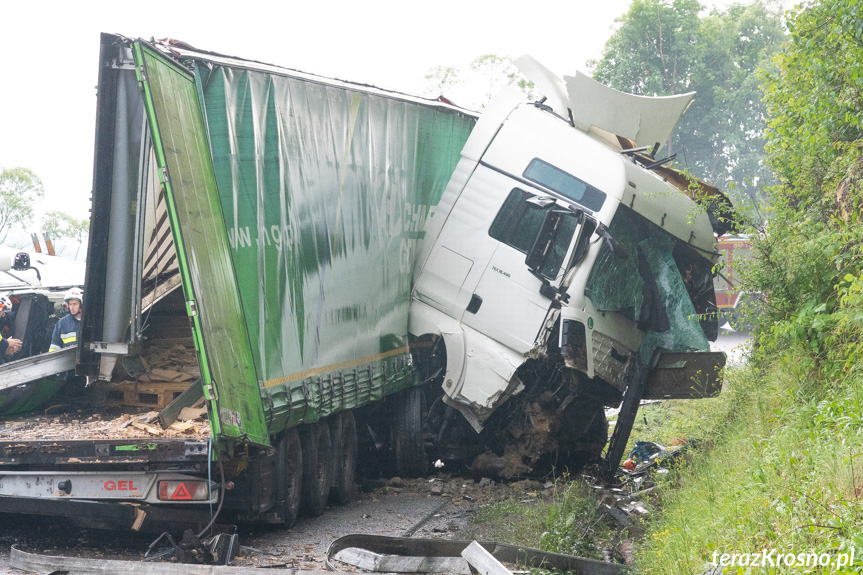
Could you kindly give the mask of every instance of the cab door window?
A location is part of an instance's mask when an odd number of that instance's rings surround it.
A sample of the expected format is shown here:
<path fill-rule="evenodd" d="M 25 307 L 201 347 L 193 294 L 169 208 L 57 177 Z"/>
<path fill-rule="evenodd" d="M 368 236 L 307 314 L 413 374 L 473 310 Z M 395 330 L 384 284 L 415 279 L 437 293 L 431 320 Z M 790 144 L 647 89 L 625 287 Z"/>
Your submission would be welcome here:
<path fill-rule="evenodd" d="M 525 201 L 535 196 L 517 188 L 511 191 L 489 229 L 489 236 L 526 254 L 533 245 L 548 211 L 530 205 Z M 553 279 L 558 275 L 578 223 L 578 217 L 573 213 L 561 214 L 562 220 L 555 234 L 552 249 L 539 272 L 546 278 Z"/>

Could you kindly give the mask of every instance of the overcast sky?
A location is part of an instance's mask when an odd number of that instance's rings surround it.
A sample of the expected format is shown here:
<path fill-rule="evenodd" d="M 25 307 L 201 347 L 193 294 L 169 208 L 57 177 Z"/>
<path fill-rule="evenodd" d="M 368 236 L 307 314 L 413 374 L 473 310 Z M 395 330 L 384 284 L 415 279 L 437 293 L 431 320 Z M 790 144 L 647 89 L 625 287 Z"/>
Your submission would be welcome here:
<path fill-rule="evenodd" d="M 437 65 L 464 65 L 477 56 L 488 53 L 512 57 L 529 53 L 561 76 L 585 68 L 585 61 L 599 56 L 616 18 L 626 12 L 631 0 L 524 2 L 434 0 L 430 2 L 317 0 L 302 2 L 224 1 L 49 2 L 3 2 L 0 18 L 0 168 L 24 166 L 38 173 L 46 187 L 46 201 L 40 212 L 59 208 L 79 218 L 88 215 L 92 175 L 99 32 L 110 32 L 132 37 L 179 38 L 195 47 L 420 95 L 427 69 Z"/>

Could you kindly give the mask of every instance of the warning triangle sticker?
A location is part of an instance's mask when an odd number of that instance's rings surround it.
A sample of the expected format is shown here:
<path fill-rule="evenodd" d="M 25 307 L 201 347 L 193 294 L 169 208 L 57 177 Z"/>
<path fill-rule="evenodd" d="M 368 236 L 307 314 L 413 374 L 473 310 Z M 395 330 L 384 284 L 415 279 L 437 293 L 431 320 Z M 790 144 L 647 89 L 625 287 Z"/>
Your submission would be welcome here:
<path fill-rule="evenodd" d="M 172 500 L 191 500 L 192 497 L 185 485 L 181 481 L 171 497 Z"/>

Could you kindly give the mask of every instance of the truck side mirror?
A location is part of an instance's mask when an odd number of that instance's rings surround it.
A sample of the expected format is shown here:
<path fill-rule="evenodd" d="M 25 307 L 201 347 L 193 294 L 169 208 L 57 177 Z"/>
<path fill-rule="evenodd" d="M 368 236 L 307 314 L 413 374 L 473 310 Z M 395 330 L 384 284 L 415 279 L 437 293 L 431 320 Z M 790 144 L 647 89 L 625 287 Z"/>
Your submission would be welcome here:
<path fill-rule="evenodd" d="M 525 263 L 530 270 L 537 274 L 543 265 L 548 254 L 553 245 L 554 238 L 557 226 L 562 216 L 561 212 L 553 211 L 549 211 L 546 215 L 534 242 L 527 254 L 525 259 Z"/>
<path fill-rule="evenodd" d="M 41 284 L 41 275 L 39 269 L 31 265 L 30 255 L 25 252 L 19 252 L 15 255 L 13 260 L 12 256 L 8 254 L 0 255 L 0 272 L 12 270 L 19 271 L 26 271 L 31 270 L 35 271 L 38 280 Z"/>

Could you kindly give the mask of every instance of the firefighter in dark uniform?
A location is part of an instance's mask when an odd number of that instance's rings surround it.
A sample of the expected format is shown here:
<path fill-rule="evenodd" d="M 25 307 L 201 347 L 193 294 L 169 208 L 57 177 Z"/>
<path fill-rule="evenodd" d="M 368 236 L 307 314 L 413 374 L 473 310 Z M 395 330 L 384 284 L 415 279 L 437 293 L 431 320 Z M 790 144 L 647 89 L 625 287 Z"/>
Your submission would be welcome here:
<path fill-rule="evenodd" d="M 12 310 L 13 305 L 10 299 L 6 296 L 0 296 L 0 355 L 1 353 L 0 362 L 19 351 L 22 344 L 21 340 L 13 338 L 14 330 L 14 313 Z"/>
<path fill-rule="evenodd" d="M 63 348 L 77 345 L 77 336 L 80 326 L 80 319 L 82 314 L 83 302 L 83 291 L 79 288 L 71 288 L 65 295 L 64 300 L 69 309 L 69 315 L 65 316 L 58 321 L 54 328 L 49 352 L 57 351 Z"/>

